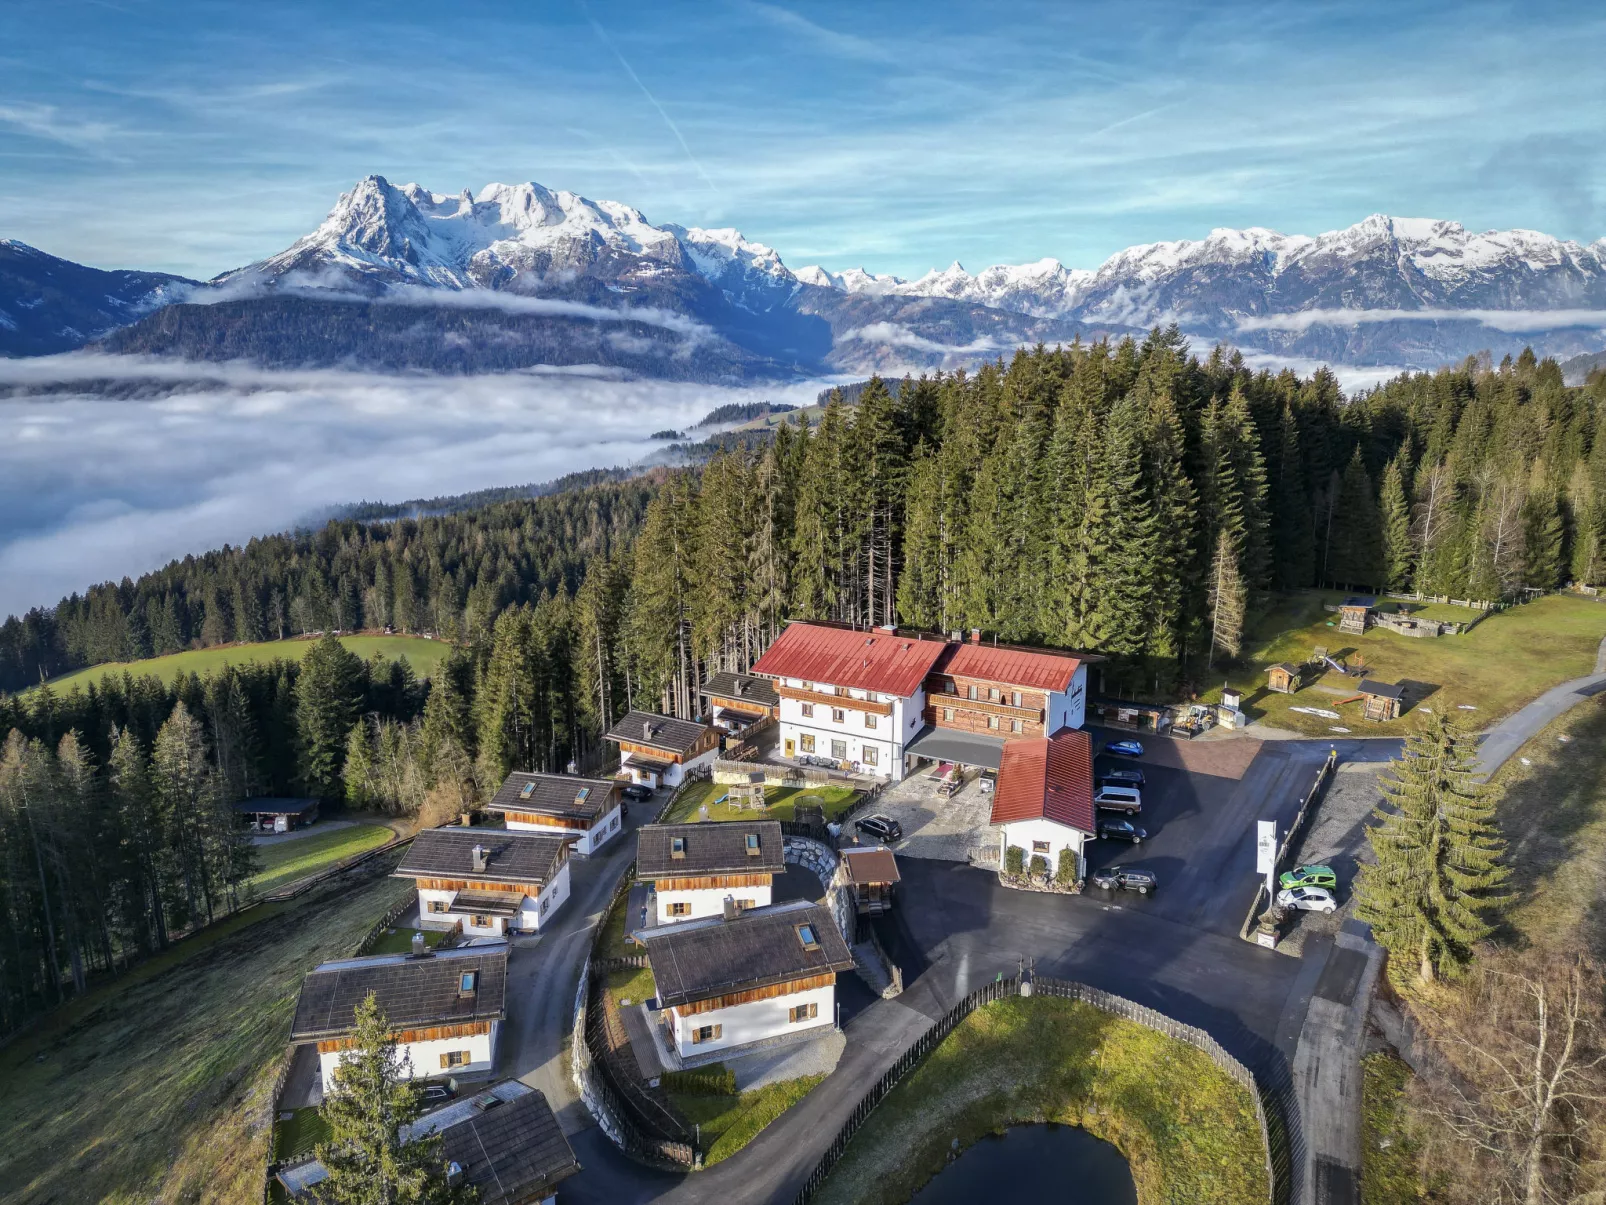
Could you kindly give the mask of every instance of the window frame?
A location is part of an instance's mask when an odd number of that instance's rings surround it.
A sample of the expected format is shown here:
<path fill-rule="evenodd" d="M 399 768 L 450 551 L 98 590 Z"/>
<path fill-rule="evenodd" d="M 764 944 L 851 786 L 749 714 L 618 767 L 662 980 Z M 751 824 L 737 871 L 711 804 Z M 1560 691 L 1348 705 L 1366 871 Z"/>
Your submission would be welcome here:
<path fill-rule="evenodd" d="M 831 756 L 834 760 L 841 761 L 847 760 L 847 744 L 846 740 L 837 740 L 833 739 L 831 742 Z"/>
<path fill-rule="evenodd" d="M 879 752 L 877 748 L 868 744 L 862 747 L 861 754 L 861 760 L 863 764 L 871 766 L 879 766 L 878 758 Z"/>
<path fill-rule="evenodd" d="M 816 752 L 816 742 L 814 734 L 810 733 L 804 733 L 799 735 L 799 747 L 801 752 L 812 754 Z"/>

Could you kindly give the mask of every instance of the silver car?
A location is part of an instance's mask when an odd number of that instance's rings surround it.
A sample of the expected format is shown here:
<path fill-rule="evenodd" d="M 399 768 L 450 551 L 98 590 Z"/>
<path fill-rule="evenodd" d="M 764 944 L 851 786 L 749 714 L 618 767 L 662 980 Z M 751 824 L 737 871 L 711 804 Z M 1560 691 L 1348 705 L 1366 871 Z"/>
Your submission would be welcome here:
<path fill-rule="evenodd" d="M 1332 913 L 1339 907 L 1333 896 L 1325 888 L 1311 887 L 1295 887 L 1281 890 L 1277 896 L 1277 904 L 1284 908 L 1313 911 L 1323 913 Z"/>

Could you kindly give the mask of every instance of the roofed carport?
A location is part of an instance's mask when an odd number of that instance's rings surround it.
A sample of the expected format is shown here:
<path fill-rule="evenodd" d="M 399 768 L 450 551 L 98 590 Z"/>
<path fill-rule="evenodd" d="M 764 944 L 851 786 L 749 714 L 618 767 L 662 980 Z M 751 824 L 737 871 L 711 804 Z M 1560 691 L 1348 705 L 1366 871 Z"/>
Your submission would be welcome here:
<path fill-rule="evenodd" d="M 951 762 L 994 770 L 999 770 L 1005 742 L 1003 738 L 927 726 L 904 747 L 906 755 L 930 760 Z"/>

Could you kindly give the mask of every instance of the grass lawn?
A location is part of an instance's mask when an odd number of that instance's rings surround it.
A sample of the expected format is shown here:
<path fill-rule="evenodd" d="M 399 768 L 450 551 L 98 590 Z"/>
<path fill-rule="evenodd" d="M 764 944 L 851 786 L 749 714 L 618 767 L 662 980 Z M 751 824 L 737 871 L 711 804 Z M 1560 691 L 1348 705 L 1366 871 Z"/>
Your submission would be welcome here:
<path fill-rule="evenodd" d="M 412 937 L 418 933 L 423 933 L 427 947 L 433 949 L 446 936 L 447 930 L 425 930 L 401 927 L 380 936 L 367 952 L 371 954 L 406 954 L 411 952 Z"/>
<path fill-rule="evenodd" d="M 373 824 L 361 824 L 258 847 L 256 851 L 261 869 L 248 883 L 248 889 L 260 896 L 321 870 L 340 860 L 384 844 L 395 835 L 387 826 Z"/>
<path fill-rule="evenodd" d="M 800 1100 L 826 1077 L 817 1075 L 802 1077 L 734 1095 L 711 1095 L 671 1093 L 669 1097 L 678 1112 L 699 1128 L 706 1167 L 730 1157 L 745 1147 L 767 1126 Z"/>
<path fill-rule="evenodd" d="M 1380 735 L 1412 729 L 1418 706 L 1458 713 L 1482 730 L 1560 682 L 1590 673 L 1606 628 L 1606 605 L 1585 599 L 1553 595 L 1491 615 L 1466 634 L 1420 639 L 1373 627 L 1359 636 L 1337 630 L 1337 616 L 1321 608 L 1342 595 L 1311 592 L 1279 597 L 1247 639 L 1245 664 L 1227 675 L 1228 684 L 1244 690 L 1244 708 L 1251 718 L 1294 731 L 1326 736 L 1336 725 L 1362 735 Z M 1265 667 L 1285 660 L 1299 665 L 1319 646 L 1326 646 L 1334 659 L 1363 660 L 1369 677 L 1408 684 L 1407 710 L 1399 721 L 1379 723 L 1361 719 L 1362 704 L 1338 702 L 1354 694 L 1358 678 L 1345 678 L 1324 665 L 1321 677 L 1306 676 L 1304 687 L 1294 696 L 1267 692 Z M 1339 712 L 1337 720 L 1290 711 L 1295 705 Z M 1219 687 L 1204 694 L 1205 702 L 1220 701 Z M 1427 613 L 1465 610 L 1440 606 L 1427 608 Z M 1460 711 L 1462 703 L 1477 710 Z"/>
<path fill-rule="evenodd" d="M 799 801 L 816 802 L 823 806 L 827 819 L 833 819 L 851 805 L 859 792 L 847 787 L 766 787 L 766 807 L 762 813 L 747 809 L 737 810 L 726 804 L 715 803 L 729 791 L 728 786 L 710 781 L 692 785 L 680 796 L 671 812 L 660 823 L 696 821 L 699 817 L 701 805 L 709 804 L 709 819 L 719 821 L 760 818 L 780 820 L 795 819 L 795 806 Z"/>
<path fill-rule="evenodd" d="M 193 673 L 203 676 L 226 665 L 287 659 L 299 660 L 313 645 L 311 638 L 230 645 L 194 650 L 133 662 L 106 663 L 70 673 L 51 680 L 50 687 L 57 692 L 64 692 L 110 675 L 119 676 L 126 671 L 138 675 L 151 674 L 168 684 L 180 673 Z M 343 645 L 366 661 L 378 651 L 387 659 L 405 657 L 419 678 L 431 675 L 450 649 L 447 643 L 421 637 L 401 636 L 359 636 L 340 637 Z"/>
<path fill-rule="evenodd" d="M 821 1205 L 889 1205 L 904 1201 L 943 1167 L 954 1139 L 962 1149 L 984 1136 L 1017 1124 L 1049 1121 L 1080 1126 L 1115 1145 L 1130 1161 L 1141 1205 L 1265 1202 L 1268 1194 L 1262 1145 L 1252 1097 L 1194 1047 L 1080 1003 L 1037 996 L 1002 1000 L 977 1010 L 956 1028 L 871 1114 L 815 1200 Z"/>
<path fill-rule="evenodd" d="M 1363 1092 L 1362 1105 L 1361 1200 L 1368 1205 L 1416 1205 L 1426 1199 L 1418 1172 L 1420 1144 L 1404 1103 L 1404 1091 L 1412 1073 L 1406 1064 L 1392 1054 L 1380 1051 L 1362 1058 Z"/>
<path fill-rule="evenodd" d="M 282 1161 L 301 1155 L 311 1155 L 317 1144 L 329 1140 L 332 1132 L 317 1106 L 309 1106 L 294 1111 L 290 1120 L 275 1122 L 277 1140 L 276 1157 Z"/>
<path fill-rule="evenodd" d="M 0 1052 L 0 1091 L 11 1105 L 0 1117 L 0 1192 L 7 1201 L 35 1205 L 47 1202 L 258 1201 L 270 1136 L 262 1122 L 285 1046 L 295 1003 L 305 970 L 328 958 L 352 953 L 368 928 L 413 886 L 380 876 L 356 887 L 320 888 L 275 912 L 209 942 L 203 958 L 188 957 L 142 978 L 127 977 L 40 1030 L 27 1032 Z"/>

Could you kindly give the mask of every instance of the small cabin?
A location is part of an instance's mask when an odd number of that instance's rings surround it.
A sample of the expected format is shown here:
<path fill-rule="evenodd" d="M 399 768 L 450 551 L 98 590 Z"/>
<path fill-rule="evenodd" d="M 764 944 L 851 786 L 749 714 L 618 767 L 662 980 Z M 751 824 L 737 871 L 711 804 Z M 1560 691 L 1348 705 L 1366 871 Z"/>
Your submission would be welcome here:
<path fill-rule="evenodd" d="M 242 801 L 234 804 L 234 809 L 251 832 L 272 833 L 285 833 L 306 827 L 316 822 L 319 815 L 319 800 L 315 798 L 260 797 Z"/>
<path fill-rule="evenodd" d="M 1402 708 L 1404 689 L 1402 685 L 1385 683 L 1365 678 L 1359 685 L 1358 689 L 1363 698 L 1364 706 L 1364 717 L 1369 720 L 1385 721 L 1399 718 Z"/>
<path fill-rule="evenodd" d="M 1371 614 L 1375 606 L 1375 599 L 1367 596 L 1353 596 L 1344 600 L 1339 607 L 1340 620 L 1339 631 L 1363 635 L 1371 621 Z"/>
<path fill-rule="evenodd" d="M 894 854 L 884 847 L 847 848 L 841 852 L 838 876 L 841 885 L 851 892 L 858 914 L 875 916 L 888 911 L 891 907 L 896 888 L 901 879 Z"/>
<path fill-rule="evenodd" d="M 632 710 L 609 729 L 604 738 L 618 746 L 621 759 L 619 777 L 650 788 L 677 787 L 684 782 L 688 773 L 712 766 L 720 744 L 721 730 L 709 725 L 636 710 Z"/>
<path fill-rule="evenodd" d="M 1300 689 L 1301 667 L 1285 662 L 1268 667 L 1268 674 L 1267 689 L 1273 692 L 1289 694 L 1295 693 Z"/>

